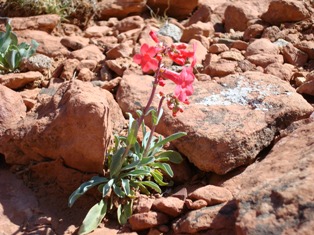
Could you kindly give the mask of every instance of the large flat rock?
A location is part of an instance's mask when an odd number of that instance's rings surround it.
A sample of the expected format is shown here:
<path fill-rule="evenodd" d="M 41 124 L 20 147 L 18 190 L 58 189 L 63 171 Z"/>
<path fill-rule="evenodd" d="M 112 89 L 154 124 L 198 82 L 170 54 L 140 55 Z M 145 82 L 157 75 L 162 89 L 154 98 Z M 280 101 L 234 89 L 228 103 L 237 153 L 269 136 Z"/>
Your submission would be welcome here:
<path fill-rule="evenodd" d="M 272 142 L 277 132 L 294 121 L 310 115 L 313 110 L 312 106 L 287 83 L 274 76 L 256 72 L 248 72 L 250 73 L 230 75 L 217 81 L 194 82 L 195 93 L 190 97 L 191 104 L 185 107 L 185 111 L 179 114 L 177 118 L 173 118 L 170 111 L 164 106 L 165 113 L 157 129 L 158 132 L 166 136 L 179 131 L 186 131 L 189 135 L 174 142 L 179 151 L 200 169 L 207 172 L 212 171 L 218 174 L 224 174 L 237 167 L 251 163 L 260 152 Z M 130 74 L 124 76 L 116 97 L 119 104 L 124 112 L 133 112 L 146 104 L 152 84 L 153 77 Z M 168 84 L 161 89 L 166 93 L 174 91 L 174 84 Z M 146 118 L 148 123 L 150 118 Z"/>

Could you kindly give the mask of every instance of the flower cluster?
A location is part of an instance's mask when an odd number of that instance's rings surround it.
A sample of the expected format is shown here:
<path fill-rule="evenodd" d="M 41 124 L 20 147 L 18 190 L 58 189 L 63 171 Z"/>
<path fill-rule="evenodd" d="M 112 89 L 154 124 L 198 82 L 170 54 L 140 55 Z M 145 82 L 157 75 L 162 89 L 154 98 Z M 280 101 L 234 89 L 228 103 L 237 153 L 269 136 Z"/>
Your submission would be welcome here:
<path fill-rule="evenodd" d="M 163 80 L 168 79 L 172 81 L 176 84 L 175 90 L 173 95 L 162 95 L 166 98 L 168 107 L 173 113 L 174 117 L 178 111 L 182 112 L 183 110 L 180 102 L 185 104 L 189 104 L 188 97 L 192 95 L 194 91 L 193 87 L 193 83 L 195 79 L 195 76 L 193 72 L 193 68 L 196 63 L 195 50 L 196 52 L 196 44 L 193 45 L 193 50 L 189 50 L 187 44 L 183 43 L 177 43 L 170 46 L 163 45 L 158 39 L 156 33 L 150 31 L 150 35 L 155 42 L 156 42 L 156 46 L 150 46 L 145 43 L 141 46 L 140 53 L 135 55 L 133 58 L 134 62 L 141 65 L 142 71 L 146 73 L 149 72 L 155 72 L 155 84 L 162 86 L 166 85 Z M 172 61 L 178 65 L 182 66 L 181 72 L 176 72 L 171 70 L 167 68 L 163 65 L 162 60 L 164 56 L 168 56 Z"/>

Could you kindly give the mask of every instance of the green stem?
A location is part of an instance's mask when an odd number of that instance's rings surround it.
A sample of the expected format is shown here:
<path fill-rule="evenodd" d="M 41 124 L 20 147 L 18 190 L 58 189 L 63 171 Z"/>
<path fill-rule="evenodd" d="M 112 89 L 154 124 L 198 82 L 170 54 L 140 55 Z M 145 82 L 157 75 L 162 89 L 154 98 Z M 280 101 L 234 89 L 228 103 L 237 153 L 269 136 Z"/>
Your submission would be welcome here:
<path fill-rule="evenodd" d="M 154 133 L 157 125 L 158 123 L 156 124 L 152 124 L 151 132 L 148 140 L 147 143 L 145 150 L 143 154 L 143 157 L 147 157 L 148 152 L 150 148 L 150 143 L 152 139 Z M 165 98 L 166 97 L 162 97 L 160 100 L 157 111 L 157 119 L 159 116 L 162 108 L 162 104 Z"/>
<path fill-rule="evenodd" d="M 155 78 L 153 83 L 153 87 L 151 92 L 150 97 L 142 114 L 137 120 L 137 123 L 138 125 L 135 131 L 134 135 L 137 136 L 139 129 L 141 125 L 144 120 L 144 118 L 147 112 L 148 112 L 151 105 L 156 92 L 157 87 L 158 83 L 158 79 L 160 71 L 161 66 L 161 62 L 160 60 L 158 67 L 158 68 L 155 74 Z M 132 144 L 128 144 L 128 145 L 126 148 L 121 160 L 121 161 L 125 162 L 124 161 L 128 153 L 132 146 L 130 145 Z M 151 142 L 148 142 L 148 147 L 150 143 Z"/>

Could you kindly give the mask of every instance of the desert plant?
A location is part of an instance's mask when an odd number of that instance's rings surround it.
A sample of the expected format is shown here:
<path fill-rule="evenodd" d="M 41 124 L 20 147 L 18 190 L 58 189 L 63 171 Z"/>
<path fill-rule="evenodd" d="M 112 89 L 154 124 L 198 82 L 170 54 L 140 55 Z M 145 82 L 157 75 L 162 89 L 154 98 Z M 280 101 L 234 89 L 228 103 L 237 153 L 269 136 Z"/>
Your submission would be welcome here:
<path fill-rule="evenodd" d="M 23 58 L 28 58 L 33 55 L 36 51 L 38 44 L 35 40 L 32 40 L 30 45 L 24 42 L 18 45 L 18 41 L 17 37 L 12 31 L 10 24 L 6 24 L 6 31 L 4 32 L 0 32 L 0 71 L 1 71 L 5 73 L 10 72 L 12 72 L 19 68 L 20 65 Z"/>
<path fill-rule="evenodd" d="M 136 110 L 137 117 L 135 120 L 129 112 L 129 119 L 128 132 L 127 136 L 116 136 L 114 146 L 108 151 L 106 160 L 104 166 L 105 176 L 95 176 L 89 181 L 84 183 L 76 190 L 72 194 L 69 198 L 69 206 L 72 206 L 77 199 L 91 188 L 96 186 L 102 196 L 101 200 L 90 209 L 83 222 L 79 230 L 79 234 L 85 234 L 90 232 L 96 228 L 105 216 L 108 210 L 117 209 L 117 217 L 120 224 L 125 224 L 132 213 L 133 202 L 138 193 L 150 194 L 152 192 L 162 193 L 161 187 L 172 185 L 171 182 L 166 182 L 163 177 L 165 173 L 172 178 L 173 172 L 169 163 L 179 163 L 183 160 L 181 156 L 178 152 L 171 150 L 164 150 L 164 145 L 187 134 L 181 131 L 164 138 L 155 136 L 155 130 L 163 113 L 162 104 L 166 99 L 168 107 L 172 110 L 173 116 L 183 110 L 180 104 L 182 102 L 188 104 L 188 96 L 192 95 L 193 91 L 192 84 L 194 80 L 193 68 L 195 64 L 195 46 L 192 51 L 188 50 L 186 44 L 181 43 L 173 45 L 169 47 L 161 44 L 158 39 L 155 33 L 151 33 L 151 37 L 159 44 L 151 47 L 146 44 L 142 45 L 140 54 L 134 55 L 134 61 L 141 65 L 143 72 L 155 72 L 152 90 L 148 101 L 143 110 Z M 157 108 L 152 106 L 152 102 L 156 94 L 156 90 L 157 86 L 165 86 L 164 79 L 170 79 L 177 85 L 174 94 L 167 94 L 159 93 L 160 100 Z M 163 66 L 162 59 L 166 54 L 176 63 L 183 66 L 180 73 L 175 72 L 168 69 Z M 144 120 L 149 114 L 152 120 L 151 130 L 147 131 Z M 138 132 L 141 128 L 144 137 L 140 143 L 137 138 Z M 184 66 L 190 57 L 193 60 L 189 66 Z"/>

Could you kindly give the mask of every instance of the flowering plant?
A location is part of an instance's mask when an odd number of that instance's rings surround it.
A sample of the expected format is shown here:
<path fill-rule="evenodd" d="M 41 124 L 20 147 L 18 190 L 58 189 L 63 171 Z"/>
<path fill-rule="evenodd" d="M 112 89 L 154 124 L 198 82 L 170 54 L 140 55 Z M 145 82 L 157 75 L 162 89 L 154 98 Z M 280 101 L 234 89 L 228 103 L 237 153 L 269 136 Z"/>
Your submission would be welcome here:
<path fill-rule="evenodd" d="M 150 35 L 156 43 L 155 47 L 147 44 L 142 45 L 139 53 L 134 56 L 134 61 L 141 66 L 143 72 L 154 72 L 154 77 L 153 86 L 150 97 L 144 109 L 136 111 L 138 118 L 136 119 L 129 113 L 129 123 L 127 136 L 115 136 L 114 147 L 108 151 L 106 160 L 104 165 L 105 177 L 96 176 L 84 183 L 76 190 L 72 194 L 69 199 L 69 206 L 72 206 L 75 201 L 88 190 L 96 185 L 102 196 L 101 200 L 90 209 L 83 222 L 79 230 L 79 234 L 86 234 L 97 228 L 105 216 L 108 210 L 116 209 L 117 213 L 117 217 L 120 224 L 125 224 L 132 213 L 133 202 L 138 192 L 149 194 L 152 190 L 160 194 L 162 191 L 160 187 L 169 186 L 172 182 L 166 182 L 163 177 L 164 173 L 173 178 L 173 172 L 169 163 L 170 162 L 178 164 L 182 161 L 182 157 L 178 152 L 171 150 L 166 150 L 162 147 L 169 142 L 186 135 L 183 131 L 171 135 L 165 138 L 154 136 L 155 129 L 158 124 L 163 113 L 162 104 L 165 99 L 174 117 L 179 111 L 184 112 L 181 103 L 189 104 L 188 98 L 193 92 L 193 82 L 195 78 L 193 72 L 193 68 L 195 64 L 195 45 L 192 50 L 188 50 L 188 46 L 182 43 L 176 44 L 169 47 L 160 43 L 155 33 L 151 31 Z M 157 108 L 151 106 L 156 93 L 157 86 L 165 86 L 164 79 L 169 79 L 176 84 L 174 94 L 169 94 L 159 93 L 160 100 Z M 170 70 L 163 65 L 163 58 L 167 56 L 175 63 L 184 67 L 180 73 Z M 152 126 L 149 132 L 145 125 L 144 118 L 149 115 L 152 117 Z M 140 142 L 137 137 L 140 128 L 143 134 L 143 138 Z M 190 59 L 192 61 L 186 66 Z"/>

